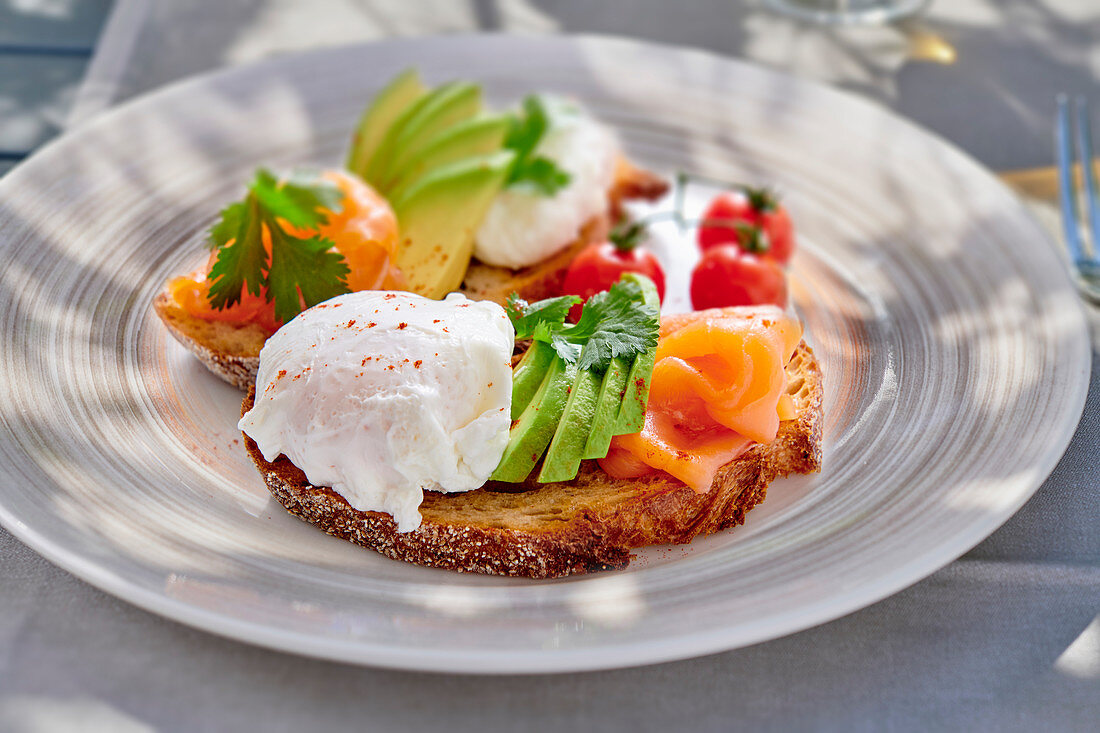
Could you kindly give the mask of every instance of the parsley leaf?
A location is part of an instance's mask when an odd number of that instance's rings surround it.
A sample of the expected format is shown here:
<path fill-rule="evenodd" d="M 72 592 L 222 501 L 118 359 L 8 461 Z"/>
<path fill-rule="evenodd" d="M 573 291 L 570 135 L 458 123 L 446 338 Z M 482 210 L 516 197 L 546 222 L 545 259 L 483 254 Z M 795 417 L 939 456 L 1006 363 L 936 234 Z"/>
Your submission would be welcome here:
<path fill-rule="evenodd" d="M 564 323 L 569 310 L 580 299 L 575 296 L 562 296 L 528 304 L 513 293 L 508 300 L 506 310 L 515 328 L 517 339 L 531 338 L 548 343 L 559 357 L 567 363 L 577 363 L 578 368 L 599 372 L 605 371 L 613 357 L 629 359 L 656 346 L 659 332 L 659 313 L 657 307 L 645 305 L 641 288 L 635 282 L 619 281 L 609 290 L 592 296 L 584 306 L 580 320 L 576 325 Z"/>
<path fill-rule="evenodd" d="M 346 276 L 350 271 L 343 256 L 332 250 L 332 241 L 308 233 L 301 235 L 286 228 L 316 229 L 327 221 L 329 213 L 339 211 L 343 194 L 337 185 L 310 171 L 296 172 L 283 180 L 262 167 L 249 185 L 245 199 L 225 207 L 209 234 L 209 244 L 218 254 L 207 278 L 210 283 L 208 298 L 213 308 L 222 309 L 240 302 L 243 291 L 260 296 L 266 286 L 265 300 L 274 303 L 276 317 L 285 323 L 301 311 L 303 300 L 307 307 L 348 291 Z M 265 246 L 265 230 L 271 247 Z"/>
<path fill-rule="evenodd" d="M 511 127 L 504 141 L 504 148 L 516 152 L 516 159 L 506 185 L 511 188 L 525 188 L 546 196 L 552 196 L 559 190 L 567 186 L 571 179 L 570 174 L 559 167 L 549 158 L 535 155 L 535 151 L 550 125 L 545 103 L 537 95 L 530 95 L 523 100 L 521 112 L 513 116 Z"/>

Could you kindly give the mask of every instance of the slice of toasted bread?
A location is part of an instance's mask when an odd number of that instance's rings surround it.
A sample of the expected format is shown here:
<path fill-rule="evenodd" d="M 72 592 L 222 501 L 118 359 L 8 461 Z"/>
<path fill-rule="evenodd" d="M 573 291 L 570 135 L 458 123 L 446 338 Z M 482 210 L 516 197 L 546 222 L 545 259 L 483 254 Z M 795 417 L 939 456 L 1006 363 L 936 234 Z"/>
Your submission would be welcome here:
<path fill-rule="evenodd" d="M 577 238 L 559 252 L 532 266 L 518 270 L 487 265 L 475 260 L 471 262 L 460 290 L 474 300 L 490 300 L 503 305 L 510 293 L 515 292 L 529 302 L 562 294 L 562 288 L 569 265 L 588 244 L 606 239 L 610 225 L 608 217 L 600 216 L 592 219 L 583 226 Z"/>
<path fill-rule="evenodd" d="M 774 442 L 756 445 L 720 469 L 709 492 L 700 494 L 665 474 L 627 480 L 612 479 L 593 461 L 585 461 L 577 478 L 570 482 L 541 484 L 531 481 L 522 485 L 491 482 L 474 491 L 448 494 L 427 491 L 421 507 L 422 525 L 414 531 L 399 534 L 390 515 L 356 510 L 330 488 L 310 485 L 303 472 L 282 455 L 273 462 L 265 461 L 254 442 L 245 436 L 246 447 L 274 497 L 292 513 L 333 535 L 377 551 L 392 558 L 456 571 L 545 578 L 627 566 L 632 548 L 648 545 L 689 542 L 692 538 L 743 523 L 746 513 L 764 499 L 768 485 L 776 478 L 793 473 L 815 473 L 821 466 L 822 373 L 811 349 L 803 341 L 787 366 L 788 390 L 795 402 L 796 417 L 782 422 Z M 242 413 L 252 407 L 254 393 L 251 389 L 242 406 Z"/>
<path fill-rule="evenodd" d="M 502 304 L 513 290 L 526 300 L 536 300 L 559 294 L 569 263 L 585 245 L 606 238 L 611 222 L 620 216 L 624 200 L 637 199 L 655 200 L 668 190 L 667 182 L 655 174 L 637 167 L 620 157 L 609 197 L 609 212 L 587 222 L 575 240 L 556 254 L 532 266 L 518 270 L 490 266 L 472 261 L 461 290 L 476 300 L 492 300 Z M 166 287 L 154 299 L 154 309 L 171 334 L 216 375 L 243 390 L 254 384 L 259 362 L 259 354 L 268 334 L 256 324 L 238 325 L 222 321 L 208 321 L 195 317 L 178 305 Z"/>
<path fill-rule="evenodd" d="M 254 383 L 259 364 L 259 354 L 269 334 L 257 324 L 238 325 L 222 321 L 209 321 L 195 317 L 178 304 L 166 287 L 154 300 L 154 310 L 174 338 L 191 352 L 213 373 L 242 390 L 246 390 Z"/>

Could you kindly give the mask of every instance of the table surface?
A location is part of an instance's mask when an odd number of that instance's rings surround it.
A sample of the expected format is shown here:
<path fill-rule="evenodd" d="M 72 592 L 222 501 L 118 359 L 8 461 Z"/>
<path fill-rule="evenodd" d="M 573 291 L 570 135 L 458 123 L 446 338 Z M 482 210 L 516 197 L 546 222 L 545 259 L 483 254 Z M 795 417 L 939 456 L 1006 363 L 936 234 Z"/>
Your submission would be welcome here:
<path fill-rule="evenodd" d="M 228 641 L 156 617 L 102 593 L 53 566 L 0 529 L 0 730 L 5 731 L 309 729 L 586 730 L 691 729 L 970 730 L 1093 730 L 1100 713 L 1100 394 L 1096 352 L 1100 337 L 1100 311 L 1091 308 L 1094 365 L 1084 418 L 1063 459 L 1030 502 L 997 532 L 959 560 L 905 591 L 837 621 L 778 640 L 700 659 L 618 671 L 552 676 L 486 678 L 383 671 L 304 659 Z M 24 0 L 0 6 L 0 174 L 53 135 L 131 97 L 193 73 L 299 50 L 393 36 L 481 30 L 607 33 L 710 49 L 837 85 L 874 99 L 946 137 L 995 170 L 1050 165 L 1053 95 L 1059 91 L 1096 94 L 1100 70 L 1100 11 L 1092 0 L 940 0 L 918 19 L 887 27 L 829 28 L 801 25 L 733 0 L 587 2 L 583 0 L 334 0 L 308 4 L 282 0 L 164 3 L 147 0 Z"/>

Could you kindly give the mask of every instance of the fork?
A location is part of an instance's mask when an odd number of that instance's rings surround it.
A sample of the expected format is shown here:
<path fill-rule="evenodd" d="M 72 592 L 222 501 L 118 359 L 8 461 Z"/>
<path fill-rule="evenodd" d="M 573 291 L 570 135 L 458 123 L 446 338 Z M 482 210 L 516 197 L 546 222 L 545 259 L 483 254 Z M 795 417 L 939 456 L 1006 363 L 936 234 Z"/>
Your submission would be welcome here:
<path fill-rule="evenodd" d="M 1100 202 L 1093 164 L 1090 115 L 1087 100 L 1083 97 L 1076 97 L 1076 151 L 1084 183 L 1083 191 L 1079 189 L 1078 179 L 1074 172 L 1073 161 L 1074 139 L 1069 100 L 1065 95 L 1059 95 L 1057 102 L 1058 111 L 1055 132 L 1055 145 L 1058 164 L 1060 207 L 1066 245 L 1069 252 L 1078 289 L 1083 296 L 1094 303 L 1100 304 Z M 1082 234 L 1085 227 L 1079 208 L 1079 199 L 1083 197 L 1087 203 L 1089 226 L 1091 233 L 1091 247 L 1087 247 Z"/>

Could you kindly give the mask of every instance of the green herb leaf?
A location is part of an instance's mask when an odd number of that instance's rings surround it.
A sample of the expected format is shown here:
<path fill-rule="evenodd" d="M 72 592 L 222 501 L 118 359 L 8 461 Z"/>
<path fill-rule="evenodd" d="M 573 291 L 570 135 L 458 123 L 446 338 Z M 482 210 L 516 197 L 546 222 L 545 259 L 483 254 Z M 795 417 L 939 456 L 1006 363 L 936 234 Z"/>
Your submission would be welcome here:
<path fill-rule="evenodd" d="M 504 147 L 513 150 L 520 159 L 530 156 L 534 151 L 549 125 L 548 116 L 543 102 L 537 95 L 529 95 L 522 101 L 522 113 L 513 116 L 512 123 L 504 142 Z"/>
<path fill-rule="evenodd" d="M 343 194 L 339 187 L 312 171 L 297 171 L 283 181 L 261 167 L 250 184 L 246 198 L 223 208 L 217 223 L 210 229 L 209 244 L 218 254 L 207 278 L 210 283 L 208 299 L 214 308 L 223 309 L 240 302 L 243 291 L 259 296 L 265 287 L 267 302 L 274 302 L 276 316 L 285 323 L 300 312 L 303 300 L 307 307 L 348 291 L 346 277 L 350 271 L 343 256 L 332 250 L 333 242 L 313 235 L 300 237 L 287 231 L 287 226 L 315 229 L 325 223 L 330 213 L 340 210 Z M 264 245 L 264 229 L 270 236 L 271 252 Z"/>
<path fill-rule="evenodd" d="M 343 195 L 336 184 L 320 177 L 319 172 L 307 170 L 296 171 L 282 182 L 268 170 L 262 168 L 257 171 L 250 190 L 260 201 L 268 214 L 286 221 L 295 227 L 314 228 L 324 224 L 327 220 L 329 212 L 339 211 Z"/>
<path fill-rule="evenodd" d="M 530 95 L 523 100 L 521 113 L 514 116 L 511 128 L 505 138 L 504 147 L 516 152 L 516 159 L 506 185 L 510 188 L 525 188 L 550 197 L 570 183 L 571 176 L 548 158 L 534 154 L 549 125 L 549 119 L 544 102 L 537 95 Z"/>
<path fill-rule="evenodd" d="M 237 237 L 240 230 L 242 220 L 246 214 L 246 201 L 239 201 L 226 206 L 219 214 L 219 219 L 210 229 L 207 242 L 208 249 L 215 250 L 226 245 L 231 240 Z"/>
<path fill-rule="evenodd" d="M 517 340 L 535 338 L 549 342 L 550 331 L 562 327 L 571 307 L 581 302 L 580 298 L 573 295 L 550 298 L 531 304 L 521 298 L 514 292 L 507 298 L 505 310 L 515 330 Z M 543 337 L 538 338 L 536 333 L 541 333 Z"/>
<path fill-rule="evenodd" d="M 621 281 L 614 284 L 609 291 L 596 294 L 585 303 L 580 320 L 576 325 L 564 323 L 569 309 L 581 300 L 575 296 L 563 296 L 528 304 L 513 293 L 508 300 L 506 310 L 516 330 L 516 339 L 530 338 L 548 343 L 559 357 L 567 363 L 577 363 L 578 368 L 601 372 L 606 370 L 612 358 L 620 357 L 628 360 L 656 346 L 660 327 L 659 312 L 656 307 L 645 305 L 641 289 L 636 283 Z"/>
<path fill-rule="evenodd" d="M 338 252 L 332 250 L 332 241 L 314 236 L 300 240 L 288 234 L 269 216 L 264 216 L 265 222 L 271 233 L 272 244 L 271 259 L 268 275 L 268 294 L 274 300 L 276 317 L 286 323 L 301 311 L 299 292 L 307 308 L 341 294 L 350 292 L 346 284 L 346 277 L 350 270 L 343 256 Z"/>
<path fill-rule="evenodd" d="M 538 157 L 518 164 L 513 168 L 508 187 L 513 188 L 525 188 L 544 196 L 552 196 L 559 190 L 567 186 L 571 179 L 570 175 L 549 159 L 544 157 Z"/>
<path fill-rule="evenodd" d="M 657 346 L 660 323 L 659 309 L 644 304 L 641 288 L 635 283 L 621 281 L 613 284 L 610 290 L 594 295 L 586 302 L 579 323 L 554 335 L 555 339 L 567 341 L 581 348 L 577 368 L 598 371 L 605 371 L 612 358 L 619 357 L 629 359 Z"/>
<path fill-rule="evenodd" d="M 208 298 L 213 308 L 222 309 L 240 302 L 243 288 L 253 295 L 259 295 L 264 281 L 264 272 L 267 262 L 267 255 L 262 243 L 261 221 L 258 201 L 250 194 L 244 201 L 230 206 L 223 210 L 223 218 L 212 230 L 211 235 L 221 237 L 214 242 L 220 248 L 215 262 L 207 276 L 210 283 Z M 229 236 L 230 228 L 235 225 L 237 230 Z"/>

